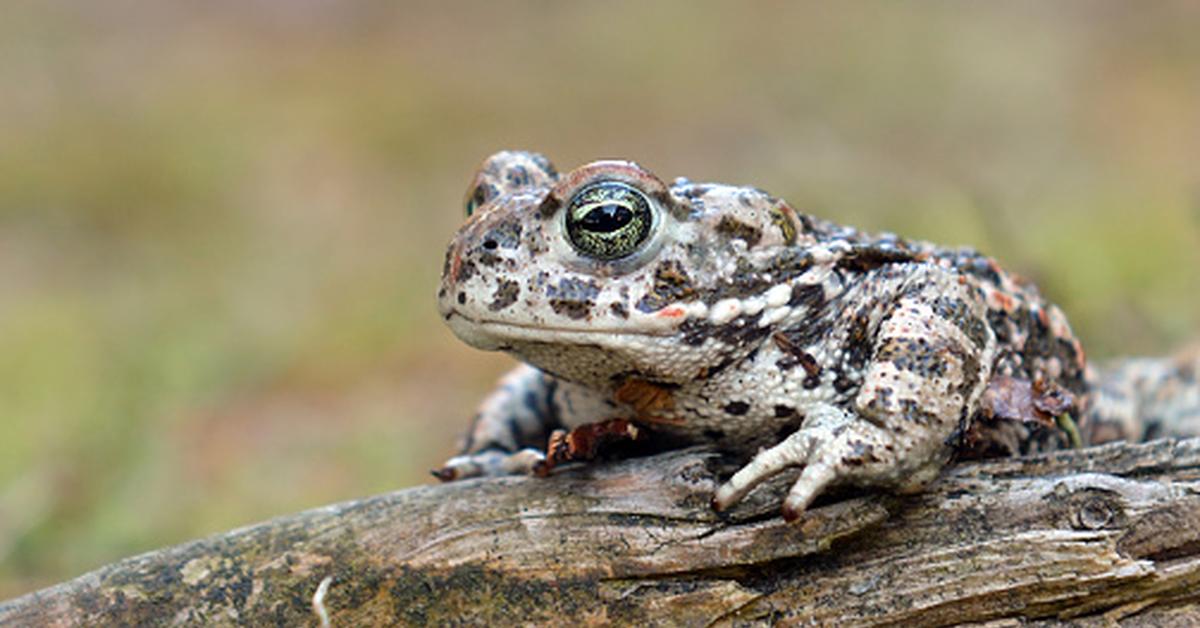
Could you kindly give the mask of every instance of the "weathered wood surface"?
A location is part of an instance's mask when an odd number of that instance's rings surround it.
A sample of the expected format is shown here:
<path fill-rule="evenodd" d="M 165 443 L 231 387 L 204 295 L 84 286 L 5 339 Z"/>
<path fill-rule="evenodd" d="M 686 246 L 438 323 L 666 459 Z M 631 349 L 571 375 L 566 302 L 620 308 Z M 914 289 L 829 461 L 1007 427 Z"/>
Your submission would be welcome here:
<path fill-rule="evenodd" d="M 924 494 L 906 497 L 865 495 L 819 505 L 794 525 L 785 525 L 775 508 L 787 478 L 772 483 L 723 518 L 707 505 L 718 477 L 732 468 L 715 455 L 694 450 L 565 471 L 549 479 L 515 478 L 425 486 L 294 515 L 115 563 L 67 583 L 0 604 L 0 624 L 73 625 L 186 624 L 319 625 L 324 612 L 332 625 L 410 624 L 459 625 L 643 623 L 693 625 L 758 623 L 943 625 L 961 622 L 1131 624 L 1200 624 L 1200 438 L 1135 445 L 1113 445 L 1022 460 L 1003 460 L 957 466 Z"/>

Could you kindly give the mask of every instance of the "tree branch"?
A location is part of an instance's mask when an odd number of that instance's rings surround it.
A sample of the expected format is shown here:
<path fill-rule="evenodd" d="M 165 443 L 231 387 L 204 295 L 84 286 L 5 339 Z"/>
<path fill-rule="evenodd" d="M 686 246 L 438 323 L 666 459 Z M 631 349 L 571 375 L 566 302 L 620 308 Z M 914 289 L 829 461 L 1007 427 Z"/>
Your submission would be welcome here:
<path fill-rule="evenodd" d="M 723 517 L 709 509 L 710 494 L 734 466 L 717 455 L 695 449 L 559 472 L 551 478 L 503 478 L 418 487 L 368 499 L 317 509 L 121 561 L 63 584 L 0 604 L 0 624 L 279 623 L 320 623 L 324 613 L 334 625 L 478 623 L 579 623 L 664 621 L 698 625 L 751 621 L 877 624 L 978 622 L 1008 618 L 1200 622 L 1200 439 L 1114 445 L 1035 457 L 958 465 L 922 495 L 861 495 L 819 505 L 790 526 L 777 514 L 778 499 L 793 476 L 777 478 Z"/>

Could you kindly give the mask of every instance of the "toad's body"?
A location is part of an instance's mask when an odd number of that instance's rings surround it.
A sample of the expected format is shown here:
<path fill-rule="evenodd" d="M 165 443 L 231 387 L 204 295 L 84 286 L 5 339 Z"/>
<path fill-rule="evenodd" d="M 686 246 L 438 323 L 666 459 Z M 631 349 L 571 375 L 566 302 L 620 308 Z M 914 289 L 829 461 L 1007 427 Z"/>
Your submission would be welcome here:
<path fill-rule="evenodd" d="M 1053 422 L 1058 415 L 1081 416 L 1088 401 L 1083 354 L 1062 313 L 1030 286 L 975 251 L 945 249 L 888 235 L 872 236 L 798 213 L 784 202 L 756 189 L 678 180 L 670 187 L 630 162 L 596 162 L 559 176 L 546 159 L 531 153 L 501 152 L 485 162 L 469 192 L 468 210 L 474 214 L 449 246 L 439 296 L 440 312 L 457 335 L 478 348 L 508 351 L 525 361 L 483 405 L 462 455 L 449 461 L 441 477 L 521 472 L 541 463 L 548 433 L 617 418 L 675 443 L 709 443 L 750 461 L 715 496 L 717 507 L 728 507 L 764 479 L 791 465 L 804 469 L 784 504 L 784 515 L 795 516 L 829 485 L 844 484 L 911 490 L 929 481 L 953 455 L 1022 453 L 1066 446 L 1071 440 Z"/>

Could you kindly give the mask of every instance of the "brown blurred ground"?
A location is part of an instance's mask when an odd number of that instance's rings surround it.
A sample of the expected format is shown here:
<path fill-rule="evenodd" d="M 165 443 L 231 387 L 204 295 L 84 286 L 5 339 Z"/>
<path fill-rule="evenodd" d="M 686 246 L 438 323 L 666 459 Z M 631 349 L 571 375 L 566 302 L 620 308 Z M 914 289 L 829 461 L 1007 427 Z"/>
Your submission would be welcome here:
<path fill-rule="evenodd" d="M 195 8 L 136 2 L 9 2 L 0 25 L 0 598 L 16 595 L 129 554 L 300 509 L 427 481 L 426 471 L 449 453 L 473 406 L 508 360 L 465 349 L 439 324 L 432 301 L 444 243 L 460 221 L 462 191 L 477 161 L 501 147 L 539 149 L 565 168 L 599 157 L 633 157 L 661 174 L 759 185 L 816 214 L 870 229 L 983 248 L 1036 279 L 1065 307 L 1093 355 L 1164 351 L 1200 331 L 1200 11 L 1191 3 L 873 3 L 842 7 L 785 3 L 433 3 L 226 1 Z"/>

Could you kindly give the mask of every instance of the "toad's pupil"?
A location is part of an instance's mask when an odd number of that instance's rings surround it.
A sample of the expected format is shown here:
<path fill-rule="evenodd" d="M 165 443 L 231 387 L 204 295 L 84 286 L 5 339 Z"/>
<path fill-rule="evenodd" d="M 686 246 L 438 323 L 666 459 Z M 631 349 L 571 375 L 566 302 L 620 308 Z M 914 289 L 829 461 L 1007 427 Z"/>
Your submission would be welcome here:
<path fill-rule="evenodd" d="M 599 206 L 592 209 L 580 220 L 580 226 L 589 231 L 599 233 L 611 233 L 619 230 L 631 222 L 633 218 L 633 213 L 627 206 L 613 203 Z"/>

